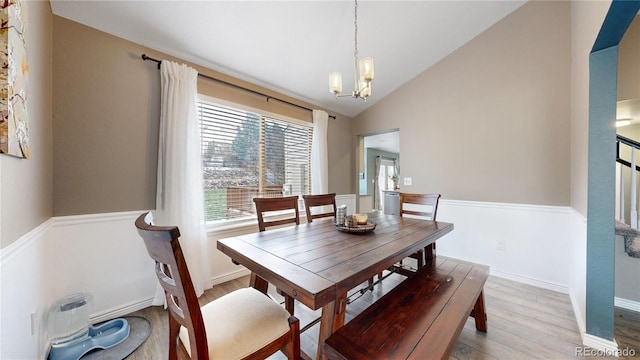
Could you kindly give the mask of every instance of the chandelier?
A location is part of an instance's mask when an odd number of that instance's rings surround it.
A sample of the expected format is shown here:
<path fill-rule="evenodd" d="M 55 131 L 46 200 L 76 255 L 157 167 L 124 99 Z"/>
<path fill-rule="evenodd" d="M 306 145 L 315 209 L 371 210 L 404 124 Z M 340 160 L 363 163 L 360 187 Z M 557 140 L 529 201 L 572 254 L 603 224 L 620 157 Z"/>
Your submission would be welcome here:
<path fill-rule="evenodd" d="M 342 94 L 342 76 L 340 72 L 333 72 L 329 74 L 329 89 L 337 98 L 350 96 L 356 99 L 362 99 L 365 101 L 371 94 L 371 82 L 374 78 L 374 69 L 373 58 L 368 57 L 358 60 L 358 46 L 357 6 L 357 0 L 355 0 L 354 21 L 355 34 L 354 39 L 354 88 L 353 92 L 346 94 Z"/>

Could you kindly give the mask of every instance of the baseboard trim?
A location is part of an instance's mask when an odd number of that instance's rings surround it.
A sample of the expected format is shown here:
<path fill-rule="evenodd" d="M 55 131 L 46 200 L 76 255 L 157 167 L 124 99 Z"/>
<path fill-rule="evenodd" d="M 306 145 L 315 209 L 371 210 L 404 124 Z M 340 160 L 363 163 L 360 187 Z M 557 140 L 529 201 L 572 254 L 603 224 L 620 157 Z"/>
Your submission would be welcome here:
<path fill-rule="evenodd" d="M 640 302 L 630 300 L 617 297 L 615 297 L 614 300 L 614 306 L 636 312 L 640 312 Z"/>
<path fill-rule="evenodd" d="M 153 298 L 149 298 L 137 302 L 103 312 L 99 314 L 95 314 L 90 317 L 91 323 L 96 323 L 124 316 L 131 313 L 148 307 L 153 306 Z M 211 279 L 211 286 L 213 286 L 227 282 L 250 274 L 249 269 L 243 269 L 217 277 Z"/>
<path fill-rule="evenodd" d="M 597 350 L 603 354 L 593 354 L 599 356 L 613 356 L 617 357 L 619 353 L 617 341 L 613 340 L 609 340 L 605 339 L 586 333 L 582 333 L 583 345 Z"/>
<path fill-rule="evenodd" d="M 569 294 L 569 289 L 567 285 L 562 285 L 540 280 L 514 274 L 498 271 L 491 268 L 490 274 L 494 276 L 503 278 L 530 285 L 549 290 L 565 294 Z"/>
<path fill-rule="evenodd" d="M 135 302 L 127 305 L 103 312 L 99 314 L 95 314 L 90 317 L 90 323 L 97 323 L 108 320 L 124 316 L 133 312 L 152 306 L 154 298 L 150 298 Z"/>
<path fill-rule="evenodd" d="M 569 295 L 573 310 L 576 321 L 584 344 L 584 338 L 583 336 L 586 332 L 586 325 L 583 321 L 578 303 L 573 292 L 570 292 Z"/>
<path fill-rule="evenodd" d="M 211 279 L 211 287 L 242 277 L 248 275 L 250 275 L 250 271 L 248 269 L 244 268 L 221 276 L 215 277 Z"/>

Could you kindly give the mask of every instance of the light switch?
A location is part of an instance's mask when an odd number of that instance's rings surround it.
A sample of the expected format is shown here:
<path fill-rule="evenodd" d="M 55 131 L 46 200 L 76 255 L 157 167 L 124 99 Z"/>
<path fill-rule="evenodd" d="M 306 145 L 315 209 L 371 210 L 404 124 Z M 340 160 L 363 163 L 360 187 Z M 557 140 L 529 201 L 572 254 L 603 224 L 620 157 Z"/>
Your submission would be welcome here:
<path fill-rule="evenodd" d="M 404 185 L 412 185 L 412 178 L 410 177 L 404 177 Z"/>

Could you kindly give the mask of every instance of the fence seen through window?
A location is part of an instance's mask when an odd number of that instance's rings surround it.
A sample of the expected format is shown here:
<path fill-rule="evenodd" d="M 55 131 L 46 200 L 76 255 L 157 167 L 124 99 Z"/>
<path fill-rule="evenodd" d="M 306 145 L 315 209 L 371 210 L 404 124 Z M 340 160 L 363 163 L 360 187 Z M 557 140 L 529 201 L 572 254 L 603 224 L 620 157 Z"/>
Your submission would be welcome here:
<path fill-rule="evenodd" d="M 206 221 L 223 221 L 255 217 L 254 197 L 274 197 L 306 194 L 310 192 L 310 170 L 312 127 L 220 105 L 204 100 L 198 100 L 198 117 L 200 122 L 205 214 Z"/>

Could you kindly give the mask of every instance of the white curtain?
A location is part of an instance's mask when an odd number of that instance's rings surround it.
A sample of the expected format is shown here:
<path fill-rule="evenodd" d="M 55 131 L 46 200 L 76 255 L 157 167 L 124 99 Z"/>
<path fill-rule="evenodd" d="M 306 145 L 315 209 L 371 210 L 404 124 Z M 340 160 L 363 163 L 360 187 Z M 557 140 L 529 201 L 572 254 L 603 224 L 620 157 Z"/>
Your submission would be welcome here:
<path fill-rule="evenodd" d="M 200 143 L 200 137 L 196 109 L 197 83 L 197 71 L 187 66 L 163 60 L 161 64 L 161 104 L 156 203 L 155 223 L 159 225 L 178 225 L 181 234 L 180 242 L 197 296 L 203 293 L 209 277 L 208 250 L 204 216 Z M 164 296 L 161 288 L 156 293 L 154 305 L 164 304 Z"/>
<path fill-rule="evenodd" d="M 328 161 L 327 138 L 328 115 L 325 111 L 317 110 L 313 110 L 313 133 L 311 159 L 311 186 L 312 194 L 323 194 L 328 193 Z"/>
<path fill-rule="evenodd" d="M 394 186 L 394 190 L 396 190 L 398 183 L 399 185 L 400 177 L 399 179 L 400 171 L 399 162 L 397 158 L 393 158 L 394 170 L 395 173 L 394 173 L 396 180 L 394 183 L 395 187 Z"/>

